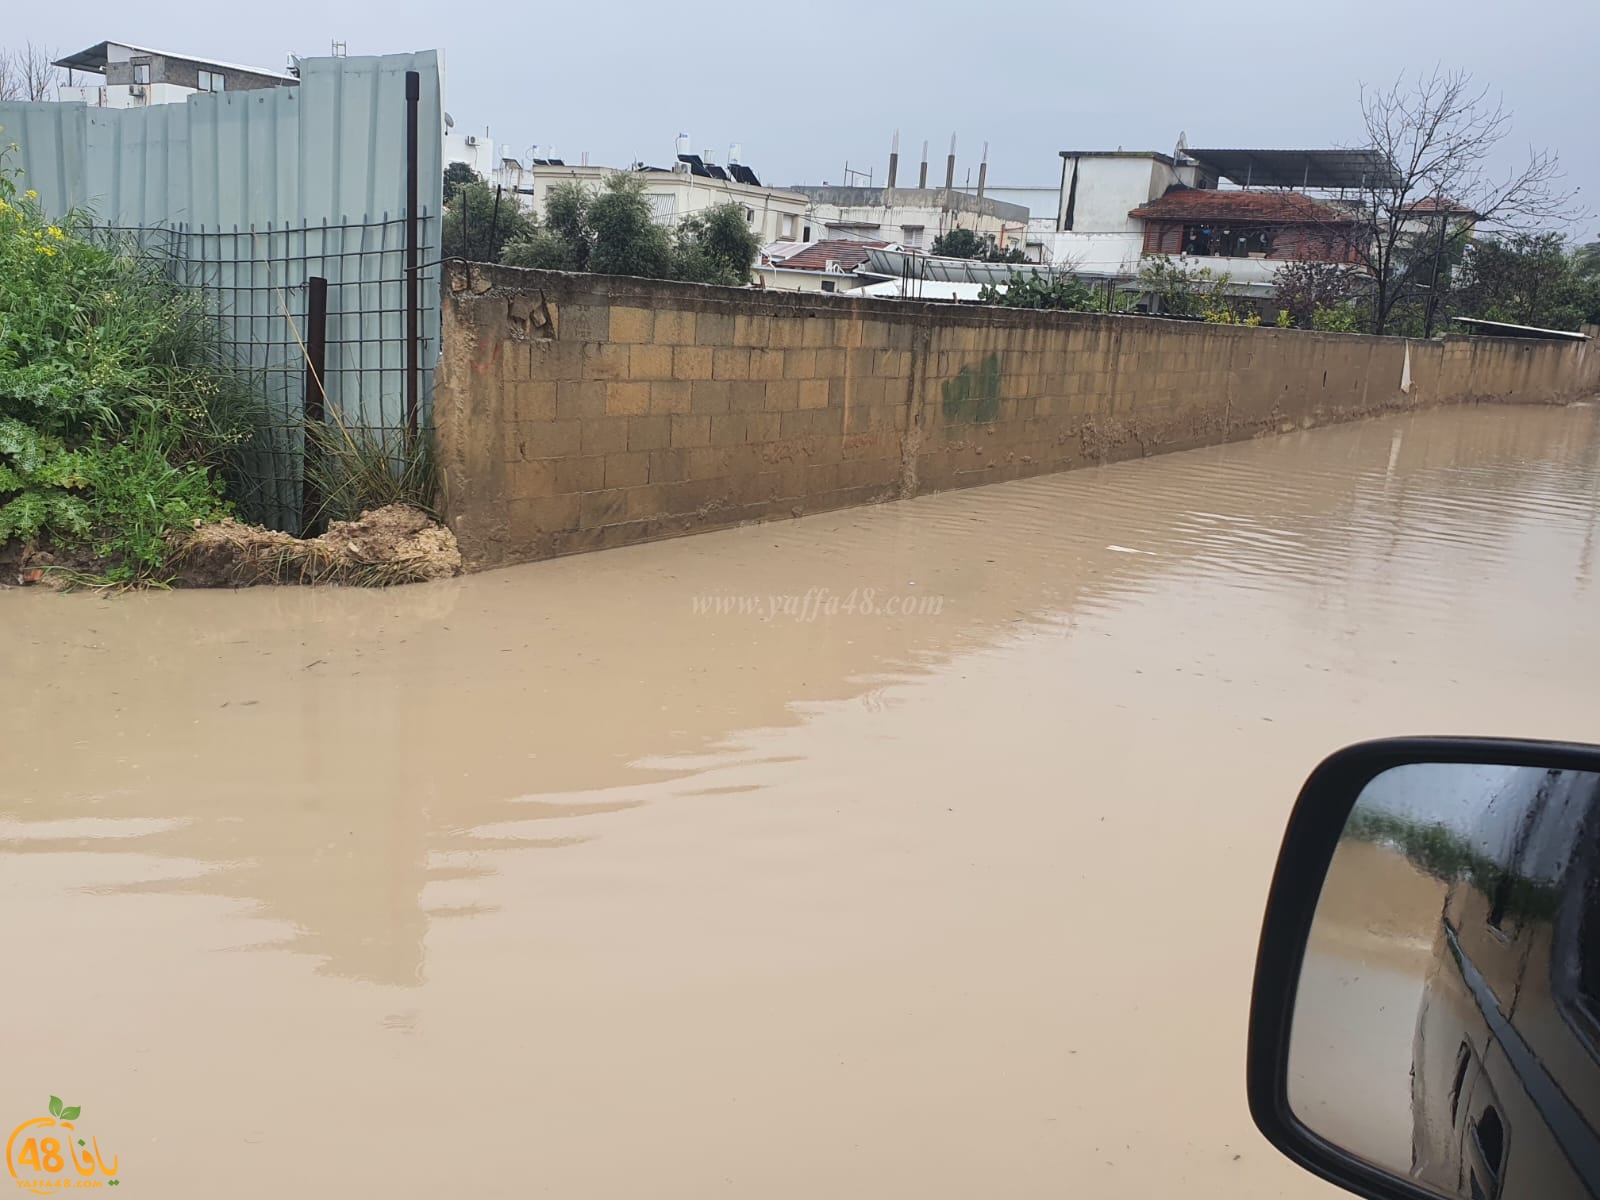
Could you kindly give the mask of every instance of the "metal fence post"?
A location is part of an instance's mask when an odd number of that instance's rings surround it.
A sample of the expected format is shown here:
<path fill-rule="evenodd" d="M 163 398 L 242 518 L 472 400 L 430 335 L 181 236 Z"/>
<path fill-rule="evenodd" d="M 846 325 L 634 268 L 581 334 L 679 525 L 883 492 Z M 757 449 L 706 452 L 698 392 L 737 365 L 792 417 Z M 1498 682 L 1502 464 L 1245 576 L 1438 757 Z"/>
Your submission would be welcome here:
<path fill-rule="evenodd" d="M 319 514 L 323 500 L 313 465 L 319 450 L 316 439 L 326 418 L 325 371 L 328 279 L 314 276 L 307 279 L 308 306 L 306 315 L 304 409 L 305 426 L 302 477 L 301 536 L 309 536 Z"/>
<path fill-rule="evenodd" d="M 415 439 L 419 426 L 420 392 L 419 361 L 420 353 L 419 273 L 418 258 L 419 128 L 420 72 L 408 71 L 405 78 L 406 96 L 406 223 L 405 231 L 406 423 L 408 438 Z"/>

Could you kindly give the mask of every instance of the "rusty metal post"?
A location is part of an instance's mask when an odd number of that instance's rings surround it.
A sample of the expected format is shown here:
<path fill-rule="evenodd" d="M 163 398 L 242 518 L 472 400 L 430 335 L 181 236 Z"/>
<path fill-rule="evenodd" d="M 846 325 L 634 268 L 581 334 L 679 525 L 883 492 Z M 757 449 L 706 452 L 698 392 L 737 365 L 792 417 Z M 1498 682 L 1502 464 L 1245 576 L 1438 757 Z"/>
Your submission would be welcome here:
<path fill-rule="evenodd" d="M 304 418 L 305 422 L 301 516 L 301 536 L 309 536 L 323 502 L 313 465 L 319 451 L 312 428 L 320 429 L 326 418 L 326 393 L 325 372 L 328 280 L 323 277 L 310 277 L 307 281 L 307 307 L 305 331 L 306 364 L 304 390 Z"/>

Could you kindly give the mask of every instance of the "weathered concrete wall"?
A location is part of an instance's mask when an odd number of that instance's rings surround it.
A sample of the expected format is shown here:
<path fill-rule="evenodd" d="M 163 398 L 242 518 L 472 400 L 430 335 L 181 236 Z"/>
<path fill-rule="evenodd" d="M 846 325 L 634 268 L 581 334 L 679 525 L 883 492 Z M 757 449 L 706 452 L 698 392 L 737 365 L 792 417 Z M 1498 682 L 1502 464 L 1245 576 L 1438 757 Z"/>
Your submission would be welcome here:
<path fill-rule="evenodd" d="M 482 568 L 732 524 L 908 496 L 1447 402 L 1560 402 L 1600 391 L 1600 355 L 1590 345 L 1479 340 L 1425 342 L 1076 314 L 1047 313 L 714 288 L 609 277 L 451 266 L 434 407 L 447 513 L 469 566 Z"/>

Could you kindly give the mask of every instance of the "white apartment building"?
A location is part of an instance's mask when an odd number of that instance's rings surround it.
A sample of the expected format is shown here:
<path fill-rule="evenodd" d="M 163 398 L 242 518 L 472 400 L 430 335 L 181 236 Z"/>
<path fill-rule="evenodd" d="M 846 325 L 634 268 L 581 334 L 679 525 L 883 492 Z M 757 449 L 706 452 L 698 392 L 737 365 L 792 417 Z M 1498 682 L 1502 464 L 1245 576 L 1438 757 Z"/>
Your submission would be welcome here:
<path fill-rule="evenodd" d="M 990 197 L 947 188 L 846 187 L 824 186 L 801 186 L 794 190 L 810 200 L 813 229 L 817 237 L 876 240 L 899 244 L 908 250 L 929 251 L 937 238 L 959 227 L 972 230 L 995 247 L 1006 248 L 1024 240 L 1030 218 L 1029 209 Z"/>

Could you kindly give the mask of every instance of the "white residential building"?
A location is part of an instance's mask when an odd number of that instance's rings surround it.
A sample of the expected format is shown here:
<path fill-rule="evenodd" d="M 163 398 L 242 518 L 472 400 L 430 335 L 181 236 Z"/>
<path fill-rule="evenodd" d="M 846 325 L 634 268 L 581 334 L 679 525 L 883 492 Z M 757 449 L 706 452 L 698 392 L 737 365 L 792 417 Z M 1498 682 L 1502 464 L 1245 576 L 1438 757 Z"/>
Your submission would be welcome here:
<path fill-rule="evenodd" d="M 1006 248 L 1025 238 L 1030 215 L 1027 208 L 990 197 L 947 188 L 839 187 L 823 185 L 794 188 L 809 200 L 812 230 L 819 237 L 888 241 L 910 250 L 930 250 L 937 238 L 958 228 L 971 229 L 995 248 Z"/>
<path fill-rule="evenodd" d="M 444 122 L 445 128 L 443 150 L 443 160 L 447 167 L 454 162 L 464 163 L 483 179 L 491 180 L 499 164 L 495 152 L 495 146 L 488 126 L 480 134 L 462 131 L 456 128 L 453 118 L 446 112 Z"/>
<path fill-rule="evenodd" d="M 1062 151 L 1062 175 L 1055 233 L 1045 235 L 1045 259 L 1053 268 L 1091 277 L 1130 280 L 1150 256 L 1168 256 L 1227 275 L 1239 294 L 1270 296 L 1277 271 L 1288 261 L 1354 264 L 1353 239 L 1360 234 L 1350 194 L 1390 168 L 1376 152 L 1357 150 L 1189 149 L 1181 145 L 1175 156 L 1150 151 Z"/>
<path fill-rule="evenodd" d="M 92 107 L 127 108 L 182 101 L 193 94 L 298 86 L 298 77 L 291 73 L 217 61 L 109 41 L 105 41 L 57 60 L 53 65 L 67 71 L 67 82 L 58 89 L 58 100 L 82 102 Z"/>
<path fill-rule="evenodd" d="M 1129 214 L 1177 186 L 1214 189 L 1217 179 L 1191 164 L 1180 166 L 1172 156 L 1154 151 L 1061 151 L 1062 176 L 1054 207 L 1054 233 L 1041 238 L 1044 260 L 1055 267 L 1093 276 L 1130 277 L 1137 274 L 1144 251 L 1144 221 Z"/>

